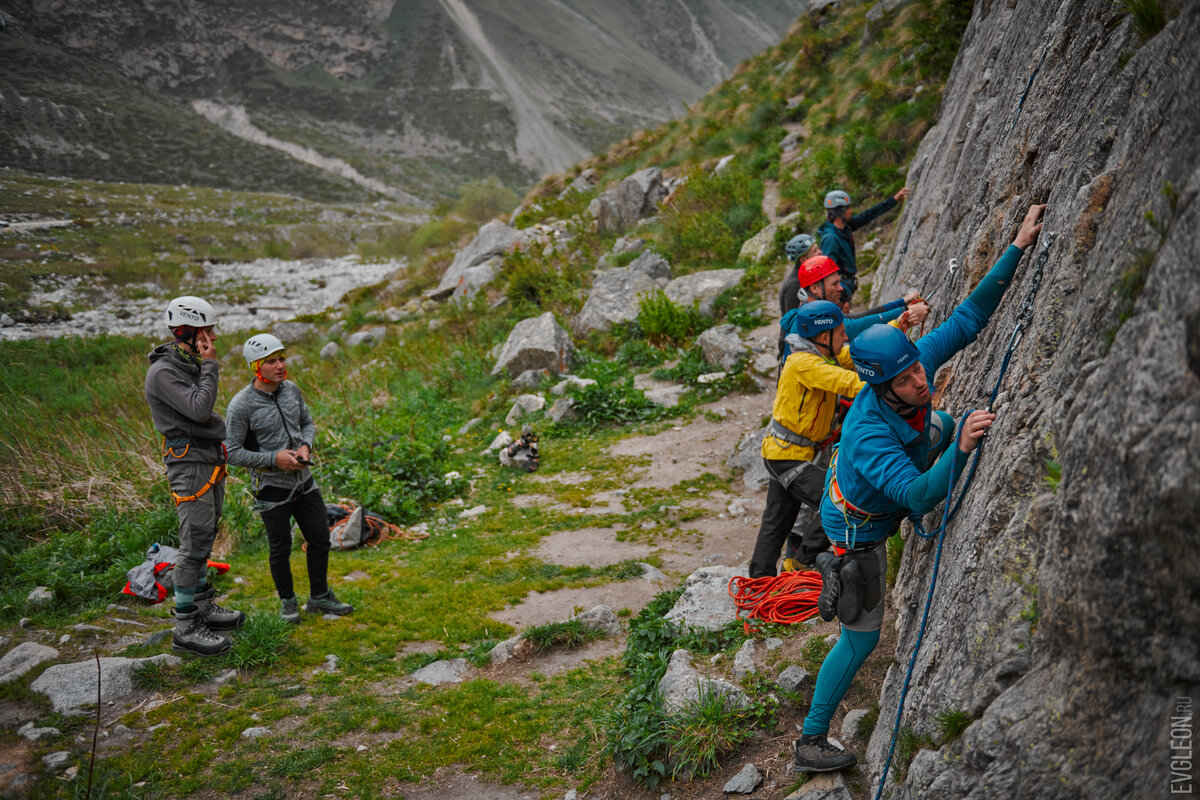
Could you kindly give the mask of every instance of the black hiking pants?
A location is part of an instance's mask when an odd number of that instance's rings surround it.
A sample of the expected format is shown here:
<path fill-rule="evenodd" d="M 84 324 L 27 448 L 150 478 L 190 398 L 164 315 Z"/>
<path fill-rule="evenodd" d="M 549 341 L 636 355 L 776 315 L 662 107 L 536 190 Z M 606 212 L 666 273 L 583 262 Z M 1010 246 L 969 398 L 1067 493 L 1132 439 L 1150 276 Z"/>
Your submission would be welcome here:
<path fill-rule="evenodd" d="M 777 575 L 776 565 L 785 542 L 797 527 L 800 540 L 795 557 L 802 562 L 811 564 L 816 555 L 828 547 L 820 517 L 819 506 L 824 489 L 825 470 L 812 462 L 784 461 L 763 459 L 770 477 L 765 508 L 750 563 L 749 578 Z M 801 465 L 808 465 L 784 487 L 778 477 Z"/>
<path fill-rule="evenodd" d="M 276 505 L 260 514 L 266 529 L 269 548 L 269 568 L 280 599 L 288 599 L 295 596 L 290 560 L 292 548 L 292 518 L 296 521 L 307 544 L 306 556 L 310 596 L 321 595 L 328 591 L 327 576 L 330 542 L 330 532 L 326 509 L 321 493 L 311 482 L 294 495 L 290 490 L 270 486 L 262 488 L 258 494 L 259 501 Z"/>

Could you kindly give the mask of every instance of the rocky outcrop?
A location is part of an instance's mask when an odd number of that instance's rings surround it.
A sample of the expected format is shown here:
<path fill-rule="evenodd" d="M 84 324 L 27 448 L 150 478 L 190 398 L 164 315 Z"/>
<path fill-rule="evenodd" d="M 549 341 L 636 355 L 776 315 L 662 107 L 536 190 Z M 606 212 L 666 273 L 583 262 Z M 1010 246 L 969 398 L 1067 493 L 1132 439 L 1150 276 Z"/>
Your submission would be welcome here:
<path fill-rule="evenodd" d="M 525 237 L 523 233 L 498 220 L 494 220 L 482 226 L 473 240 L 465 247 L 458 251 L 451 265 L 447 268 L 438 285 L 428 296 L 432 299 L 441 299 L 452 295 L 460 285 L 468 283 L 464 276 L 467 270 L 489 262 L 494 270 L 499 265 L 489 260 L 501 256 L 525 242 Z M 475 274 L 470 282 L 476 284 L 480 283 L 479 276 Z"/>
<path fill-rule="evenodd" d="M 659 203 L 668 195 L 668 190 L 664 184 L 661 170 L 657 167 L 650 167 L 625 178 L 614 188 L 601 193 L 589 206 L 589 212 L 596 220 L 600 232 L 617 231 L 633 226 L 641 219 L 655 214 Z"/>
<path fill-rule="evenodd" d="M 739 328 L 735 325 L 726 323 L 706 330 L 697 337 L 697 343 L 706 361 L 730 371 L 735 368 L 739 362 L 749 354 L 749 350 L 741 340 L 739 334 Z"/>
<path fill-rule="evenodd" d="M 596 275 L 591 291 L 583 308 L 575 319 L 574 326 L 576 334 L 582 337 L 596 331 L 607 331 L 614 324 L 636 320 L 642 296 L 659 291 L 660 287 L 655 281 L 643 272 L 626 268 L 616 268 Z"/>
<path fill-rule="evenodd" d="M 696 628 L 716 631 L 737 617 L 737 608 L 728 592 L 728 584 L 733 577 L 747 577 L 749 567 L 744 564 L 738 567 L 713 566 L 700 568 L 686 579 L 684 592 L 663 618 L 681 628 Z"/>
<path fill-rule="evenodd" d="M 723 292 L 738 285 L 745 274 L 745 270 L 729 268 L 697 272 L 671 280 L 664 289 L 667 297 L 675 303 L 686 307 L 697 304 L 702 313 L 712 315 L 714 300 Z"/>
<path fill-rule="evenodd" d="M 95 659 L 69 664 L 59 664 L 49 667 L 31 683 L 30 688 L 34 691 L 44 694 L 50 701 L 55 711 L 64 712 L 96 704 L 98 692 L 97 683 L 97 668 L 100 670 L 99 698 L 102 703 L 123 698 L 133 691 L 132 677 L 135 669 L 141 665 L 153 663 L 165 665 L 178 665 L 183 662 L 178 656 L 162 654 L 146 658 L 100 657 L 98 666 Z"/>
<path fill-rule="evenodd" d="M 552 312 L 548 311 L 537 317 L 529 318 L 518 322 L 501 348 L 491 374 L 495 376 L 507 371 L 511 376 L 516 376 L 527 370 L 538 370 L 545 369 L 556 374 L 563 373 L 569 368 L 574 350 L 569 334 L 557 323 Z"/>
<path fill-rule="evenodd" d="M 1057 231 L 1029 322 L 1003 381 L 977 475 L 945 540 L 929 622 L 907 699 L 904 725 L 930 733 L 940 712 L 962 709 L 976 719 L 957 740 L 920 754 L 901 785 L 889 786 L 892 798 L 1024 797 L 1148 797 L 1168 794 L 1171 717 L 1181 697 L 1195 698 L 1200 677 L 1200 541 L 1194 533 L 1200 509 L 1200 244 L 1200 152 L 1195 143 L 1200 124 L 1200 4 L 1183 4 L 1162 30 L 1145 41 L 1127 14 L 1107 0 L 1048 3 L 978 3 L 944 93 L 941 118 L 922 143 L 912 165 L 921 173 L 876 280 L 883 297 L 928 278 L 944 317 L 951 303 L 961 300 L 1008 244 L 1015 224 L 1032 202 L 1049 202 L 1044 231 Z M 957 415 L 978 406 L 994 384 L 1022 302 L 1034 283 L 1032 253 L 1027 255 L 1006 298 L 979 340 L 942 370 L 939 405 Z M 899 641 L 865 759 L 873 778 L 879 775 L 934 561 L 935 543 L 909 538 L 891 603 L 898 612 Z M 944 270 L 951 256 L 964 265 L 952 278 Z"/>

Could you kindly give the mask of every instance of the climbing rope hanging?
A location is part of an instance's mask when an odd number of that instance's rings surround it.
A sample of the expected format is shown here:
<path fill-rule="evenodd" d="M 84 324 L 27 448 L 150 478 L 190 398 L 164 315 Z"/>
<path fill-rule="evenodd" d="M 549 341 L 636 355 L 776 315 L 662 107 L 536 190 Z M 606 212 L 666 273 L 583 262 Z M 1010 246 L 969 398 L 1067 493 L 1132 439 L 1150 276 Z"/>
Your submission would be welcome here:
<path fill-rule="evenodd" d="M 961 453 L 960 449 L 954 444 L 951 476 L 940 526 L 936 531 L 927 534 L 922 528 L 919 517 L 910 519 L 918 536 L 926 539 L 938 537 L 930 582 L 921 619 L 899 699 L 890 745 L 874 800 L 880 800 L 893 759 L 905 705 L 920 648 L 924 637 L 938 576 L 945 537 L 951 519 L 955 516 L 974 479 L 986 440 L 986 435 L 976 448 L 966 479 L 956 499 L 954 495 L 954 476 Z M 1035 298 L 1042 282 L 1050 248 L 1056 236 L 1055 231 L 1047 231 L 1033 269 L 1030 287 L 1018 311 L 1013 331 L 1000 366 L 1000 370 L 988 400 L 987 411 L 992 410 L 1013 355 L 1023 336 L 1024 330 L 1032 316 Z M 960 421 L 957 429 L 960 436 L 967 418 L 971 412 L 966 412 Z"/>

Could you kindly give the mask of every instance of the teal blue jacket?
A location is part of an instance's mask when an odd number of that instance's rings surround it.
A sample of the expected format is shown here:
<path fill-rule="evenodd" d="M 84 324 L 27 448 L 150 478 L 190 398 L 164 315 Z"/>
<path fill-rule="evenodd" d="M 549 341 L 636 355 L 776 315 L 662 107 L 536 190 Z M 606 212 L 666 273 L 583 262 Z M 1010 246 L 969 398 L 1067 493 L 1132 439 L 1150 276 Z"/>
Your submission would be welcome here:
<path fill-rule="evenodd" d="M 951 469 L 956 445 L 952 444 L 933 467 L 925 471 L 929 447 L 926 433 L 917 431 L 874 391 L 859 392 L 843 423 L 841 441 L 835 463 L 826 474 L 826 486 L 820 509 L 824 531 L 831 541 L 846 546 L 867 544 L 888 537 L 898 517 L 911 511 L 925 514 L 948 495 L 952 473 L 955 481 L 967 458 L 959 456 L 957 469 Z M 971 294 L 941 325 L 915 343 L 932 393 L 938 368 L 975 340 L 996 309 L 1015 272 L 1024 251 L 1011 245 Z M 848 519 L 830 498 L 830 481 L 835 479 L 842 496 L 855 508 L 874 516 L 859 525 Z"/>
<path fill-rule="evenodd" d="M 897 201 L 890 197 L 851 217 L 846 228 L 839 228 L 827 221 L 820 226 L 817 232 L 819 237 L 821 252 L 832 259 L 838 265 L 842 278 L 842 282 L 848 297 L 852 297 L 857 287 L 856 249 L 853 237 L 853 231 L 861 228 L 897 205 Z"/>

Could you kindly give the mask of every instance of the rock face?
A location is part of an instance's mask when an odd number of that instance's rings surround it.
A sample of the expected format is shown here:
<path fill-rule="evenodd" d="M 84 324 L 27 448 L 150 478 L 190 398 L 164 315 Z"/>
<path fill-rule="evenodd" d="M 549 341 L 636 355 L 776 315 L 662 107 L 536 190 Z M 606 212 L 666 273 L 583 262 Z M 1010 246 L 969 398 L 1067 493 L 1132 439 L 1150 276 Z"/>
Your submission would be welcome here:
<path fill-rule="evenodd" d="M 97 699 L 96 671 L 97 667 L 96 661 L 90 659 L 79 663 L 54 665 L 47 669 L 32 682 L 30 688 L 47 696 L 56 711 L 62 712 L 95 704 Z M 119 699 L 132 692 L 132 673 L 137 666 L 147 663 L 179 665 L 183 661 L 175 655 L 163 654 L 146 658 L 100 657 L 100 702 Z"/>
<path fill-rule="evenodd" d="M 1044 231 L 1057 231 L 1032 316 L 1008 369 L 977 475 L 945 540 L 930 618 L 906 703 L 904 725 L 930 733 L 937 713 L 960 708 L 976 718 L 961 737 L 914 761 L 903 784 L 887 786 L 893 798 L 1165 796 L 1171 720 L 1181 696 L 1195 698 L 1200 677 L 1200 543 L 1194 528 L 1200 509 L 1200 241 L 1200 150 L 1195 145 L 1200 122 L 1200 4 L 1189 4 L 1145 43 L 1126 14 L 1105 0 L 1037 4 L 978 3 L 944 93 L 941 120 L 926 136 L 913 162 L 921 177 L 897 225 L 895 243 L 875 279 L 883 296 L 920 282 L 933 262 L 929 288 L 945 303 L 959 302 L 1008 245 L 1013 227 L 1032 201 L 1049 201 Z M 1032 276 L 1036 252 L 1027 254 L 1002 304 L 979 339 L 944 369 L 940 406 L 959 416 L 989 394 Z M 935 544 L 909 538 L 891 604 L 898 610 L 897 666 L 889 671 L 863 768 L 878 779 L 920 617 L 907 604 L 924 604 Z M 959 275 L 948 280 L 943 266 L 952 255 L 964 263 Z M 1018 118 L 1018 98 L 1044 55 Z M 913 228 L 906 258 L 899 246 Z"/>
<path fill-rule="evenodd" d="M 690 274 L 670 281 L 664 290 L 669 299 L 682 306 L 690 306 L 696 302 L 702 313 L 711 314 L 716 297 L 726 290 L 735 286 L 742 280 L 745 270 L 730 268 L 704 271 Z"/>
<path fill-rule="evenodd" d="M 586 336 L 594 331 L 606 331 L 615 323 L 628 322 L 637 318 L 641 296 L 659 291 L 658 283 L 643 272 L 627 268 L 617 268 L 599 274 L 595 278 L 591 292 L 583 308 L 574 323 L 575 332 L 581 336 Z"/>
<path fill-rule="evenodd" d="M 498 375 L 505 371 L 514 377 L 529 369 L 535 370 L 546 369 L 555 374 L 564 372 L 570 366 L 573 350 L 569 334 L 557 323 L 552 312 L 547 311 L 540 316 L 523 320 L 514 327 L 499 353 L 491 375 Z"/>
<path fill-rule="evenodd" d="M 436 289 L 429 294 L 430 298 L 438 299 L 446 297 L 455 292 L 456 288 L 467 282 L 463 275 L 467 270 L 485 263 L 494 257 L 500 256 L 524 242 L 524 235 L 519 231 L 498 220 L 494 220 L 482 226 L 473 240 L 456 254 L 455 258 L 444 274 Z M 479 282 L 473 277 L 472 283 Z"/>
<path fill-rule="evenodd" d="M 622 180 L 618 186 L 602 193 L 589 204 L 589 211 L 596 220 L 600 232 L 622 230 L 635 224 L 638 220 L 656 213 L 658 204 L 667 196 L 668 191 L 663 182 L 661 170 L 657 167 L 651 167 L 640 171 Z"/>

